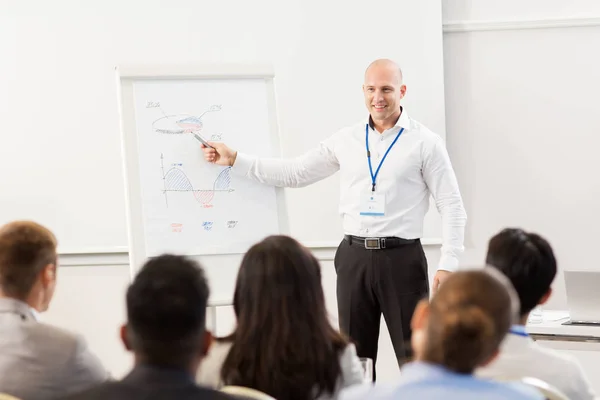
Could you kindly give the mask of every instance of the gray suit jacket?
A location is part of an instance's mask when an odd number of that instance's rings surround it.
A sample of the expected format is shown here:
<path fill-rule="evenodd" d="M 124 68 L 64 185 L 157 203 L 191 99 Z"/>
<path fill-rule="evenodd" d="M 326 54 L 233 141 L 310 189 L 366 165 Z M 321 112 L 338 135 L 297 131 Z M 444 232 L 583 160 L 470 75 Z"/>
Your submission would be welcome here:
<path fill-rule="evenodd" d="M 50 400 L 79 391 L 108 379 L 108 374 L 99 361 L 88 349 L 82 337 L 43 323 L 38 322 L 28 305 L 15 299 L 0 298 L 0 392 L 7 393 L 25 400 Z"/>

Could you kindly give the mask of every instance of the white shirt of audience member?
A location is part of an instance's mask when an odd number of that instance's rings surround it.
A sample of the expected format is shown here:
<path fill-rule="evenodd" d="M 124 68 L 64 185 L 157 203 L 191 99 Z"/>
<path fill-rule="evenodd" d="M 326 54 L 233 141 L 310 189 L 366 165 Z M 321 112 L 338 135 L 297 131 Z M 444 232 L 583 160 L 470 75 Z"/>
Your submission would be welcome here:
<path fill-rule="evenodd" d="M 560 390 L 571 400 L 588 400 L 596 398 L 582 368 L 575 358 L 568 355 L 542 346 L 538 344 L 526 334 L 518 334 L 525 331 L 523 326 L 516 326 L 515 333 L 508 333 L 502 344 L 499 356 L 487 366 L 476 370 L 476 375 L 480 377 L 503 379 L 517 379 L 525 377 L 533 377 L 544 381 Z"/>

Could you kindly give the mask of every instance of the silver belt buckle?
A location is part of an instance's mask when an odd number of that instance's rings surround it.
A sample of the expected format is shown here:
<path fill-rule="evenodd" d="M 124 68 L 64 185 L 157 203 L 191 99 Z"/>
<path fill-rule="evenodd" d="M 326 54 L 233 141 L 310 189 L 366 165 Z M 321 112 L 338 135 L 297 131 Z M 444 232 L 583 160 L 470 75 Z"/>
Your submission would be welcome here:
<path fill-rule="evenodd" d="M 365 243 L 364 241 L 365 249 L 381 249 L 381 243 L 380 238 L 365 238 Z"/>

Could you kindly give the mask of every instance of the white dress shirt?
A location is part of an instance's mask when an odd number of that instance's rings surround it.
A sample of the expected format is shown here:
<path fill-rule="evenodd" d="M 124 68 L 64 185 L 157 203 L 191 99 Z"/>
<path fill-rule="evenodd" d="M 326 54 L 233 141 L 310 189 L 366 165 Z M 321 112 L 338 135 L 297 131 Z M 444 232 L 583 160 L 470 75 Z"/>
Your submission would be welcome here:
<path fill-rule="evenodd" d="M 564 393 L 570 400 L 585 400 L 594 399 L 595 395 L 578 361 L 566 354 L 538 345 L 529 337 L 510 333 L 504 338 L 499 356 L 486 367 L 478 369 L 475 373 L 480 377 L 500 379 L 504 380 L 511 379 L 519 379 L 525 377 L 531 377 L 539 379 L 555 387 Z"/>
<path fill-rule="evenodd" d="M 380 134 L 369 127 L 369 146 L 374 174 L 381 159 L 402 128 L 403 132 L 387 156 L 376 179 L 376 194 L 385 194 L 385 216 L 361 216 L 361 197 L 371 192 L 372 182 L 367 159 L 365 135 L 368 118 L 358 124 L 342 129 L 321 143 L 319 147 L 294 159 L 257 158 L 239 152 L 231 171 L 265 184 L 283 187 L 303 187 L 340 171 L 340 196 L 339 211 L 342 217 L 344 233 L 351 235 L 369 237 L 379 237 L 394 236 L 406 239 L 422 238 L 424 217 L 429 208 L 429 198 L 431 194 L 442 217 L 443 227 L 442 253 L 439 268 L 452 271 L 458 267 L 458 256 L 463 250 L 464 231 L 466 216 L 455 174 L 442 138 L 408 116 L 404 109 L 395 126 Z"/>

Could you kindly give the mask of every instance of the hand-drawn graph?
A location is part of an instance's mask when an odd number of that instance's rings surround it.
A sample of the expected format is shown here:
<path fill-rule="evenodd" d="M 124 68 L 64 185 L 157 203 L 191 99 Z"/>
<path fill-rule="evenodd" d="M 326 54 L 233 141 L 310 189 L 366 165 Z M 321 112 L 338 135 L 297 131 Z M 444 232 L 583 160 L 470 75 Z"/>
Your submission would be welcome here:
<path fill-rule="evenodd" d="M 135 124 L 137 145 L 133 155 L 138 160 L 131 160 L 139 169 L 139 183 L 131 180 L 140 194 L 145 248 L 148 255 L 154 256 L 168 251 L 191 255 L 218 254 L 242 254 L 258 240 L 279 231 L 278 206 L 275 188 L 236 175 L 235 168 L 227 168 L 207 162 L 200 144 L 201 140 L 228 143 L 251 154 L 267 157 L 274 156 L 271 139 L 273 133 L 270 89 L 265 78 L 244 79 L 189 79 L 141 80 L 134 84 L 132 98 L 135 104 Z"/>
<path fill-rule="evenodd" d="M 152 128 L 155 132 L 163 134 L 170 134 L 174 135 L 190 133 L 197 133 L 201 131 L 203 127 L 202 117 L 207 113 L 221 111 L 222 107 L 221 105 L 212 105 L 210 108 L 198 116 L 186 114 L 171 115 L 167 115 L 163 112 L 164 116 L 152 122 Z"/>
<path fill-rule="evenodd" d="M 215 196 L 215 192 L 232 192 L 236 189 L 231 188 L 231 175 L 229 166 L 222 170 L 218 175 L 214 181 L 212 189 L 198 189 L 194 188 L 190 180 L 183 170 L 177 167 L 172 167 L 165 172 L 164 167 L 164 157 L 161 152 L 161 165 L 163 180 L 163 191 L 167 208 L 168 206 L 168 192 L 191 192 L 198 203 L 204 207 L 209 208 L 213 206 L 211 202 Z"/>

